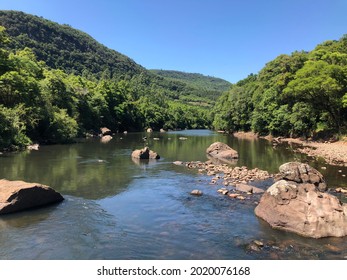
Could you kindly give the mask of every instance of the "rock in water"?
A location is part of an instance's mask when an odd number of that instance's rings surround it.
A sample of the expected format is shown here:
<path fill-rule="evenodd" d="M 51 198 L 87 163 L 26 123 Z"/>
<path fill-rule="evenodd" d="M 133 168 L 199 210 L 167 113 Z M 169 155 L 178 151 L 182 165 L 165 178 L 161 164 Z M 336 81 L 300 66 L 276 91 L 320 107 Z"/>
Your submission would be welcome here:
<path fill-rule="evenodd" d="M 238 157 L 238 152 L 234 150 L 226 144 L 221 142 L 216 142 L 212 144 L 207 148 L 206 153 L 213 158 L 230 160 L 231 159 L 237 159 Z"/>
<path fill-rule="evenodd" d="M 112 140 L 112 136 L 108 135 L 104 135 L 106 136 L 102 136 L 101 140 L 100 138 L 101 143 L 107 143 Z"/>
<path fill-rule="evenodd" d="M 4 179 L 0 181 L 0 214 L 6 214 L 20 211 L 32 208 L 60 202 L 65 199 L 57 192 L 53 189 L 47 186 L 35 183 L 29 183 L 22 181 L 9 181 Z"/>
<path fill-rule="evenodd" d="M 112 131 L 110 129 L 106 127 L 102 127 L 101 129 L 100 127 L 100 131 L 102 136 L 111 135 L 112 133 Z"/>
<path fill-rule="evenodd" d="M 151 150 L 147 147 L 145 147 L 142 149 L 134 150 L 131 155 L 133 158 L 140 159 L 160 159 L 160 156 L 155 152 Z"/>
<path fill-rule="evenodd" d="M 290 163 L 280 167 L 280 171 L 282 178 L 270 187 L 266 191 L 261 198 L 259 203 L 255 210 L 256 215 L 269 223 L 273 228 L 286 230 L 308 237 L 318 238 L 331 236 L 336 237 L 347 236 L 347 204 L 342 204 L 336 197 L 321 190 L 320 184 L 324 183 L 324 179 L 319 172 L 305 164 L 297 163 Z"/>
<path fill-rule="evenodd" d="M 191 193 L 191 195 L 200 196 L 203 194 L 201 190 L 194 189 L 196 190 L 191 191 L 190 195 Z"/>
<path fill-rule="evenodd" d="M 325 181 L 322 174 L 318 171 L 307 164 L 302 163 L 298 162 L 291 162 L 283 164 L 279 168 L 280 173 L 278 174 L 279 178 L 290 181 L 293 181 L 297 183 L 308 183 L 313 184 L 321 191 L 325 191 L 327 188 Z"/>

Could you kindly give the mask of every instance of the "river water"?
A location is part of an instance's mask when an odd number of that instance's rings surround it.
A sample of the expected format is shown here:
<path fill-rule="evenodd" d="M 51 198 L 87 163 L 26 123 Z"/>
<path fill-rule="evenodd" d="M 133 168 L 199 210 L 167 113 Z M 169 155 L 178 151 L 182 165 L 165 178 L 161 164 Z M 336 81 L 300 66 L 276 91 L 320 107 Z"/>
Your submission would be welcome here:
<path fill-rule="evenodd" d="M 142 133 L 116 134 L 109 143 L 102 143 L 97 139 L 84 140 L 79 144 L 43 146 L 39 150 L 0 155 L 0 178 L 37 182 L 51 186 L 66 198 L 61 204 L 0 217 L 0 259 L 347 259 L 347 238 L 327 238 L 316 240 L 273 229 L 254 215 L 255 199 L 241 201 L 229 198 L 218 193 L 219 186 L 209 186 L 210 178 L 186 167 L 172 164 L 176 160 L 185 161 L 206 160 L 205 149 L 215 141 L 225 142 L 239 152 L 240 158 L 235 165 L 263 169 L 275 174 L 282 163 L 295 160 L 306 162 L 321 171 L 330 187 L 346 186 L 346 179 L 341 174 L 347 174 L 347 169 L 331 166 L 295 153 L 290 146 L 283 145 L 274 149 L 268 141 L 240 139 L 206 130 L 189 130 L 169 133 Z M 131 151 L 144 146 L 143 136 L 148 136 L 147 142 L 150 148 L 160 154 L 161 160 L 141 163 L 131 160 Z M 249 244 L 254 240 L 261 240 L 265 246 L 258 251 L 251 250 Z M 194 189 L 202 190 L 204 194 L 198 198 L 189 194 Z M 254 183 L 261 187 L 267 188 L 272 181 Z M 322 165 L 328 168 L 321 170 Z M 186 137 L 186 141 L 179 138 Z"/>

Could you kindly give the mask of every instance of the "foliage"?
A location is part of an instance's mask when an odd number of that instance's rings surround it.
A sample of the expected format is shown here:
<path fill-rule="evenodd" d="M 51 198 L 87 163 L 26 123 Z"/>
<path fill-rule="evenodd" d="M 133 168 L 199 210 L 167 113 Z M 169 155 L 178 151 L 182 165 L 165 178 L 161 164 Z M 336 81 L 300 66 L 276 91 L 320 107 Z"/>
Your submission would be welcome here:
<path fill-rule="evenodd" d="M 216 129 L 221 129 L 233 131 L 240 130 L 252 130 L 261 134 L 268 134 L 288 136 L 299 136 L 310 137 L 322 131 L 337 133 L 345 133 L 347 126 L 347 36 L 343 36 L 339 41 L 329 41 L 317 46 L 312 52 L 295 52 L 290 55 L 281 55 L 269 63 L 256 75 L 252 75 L 232 86 L 230 90 L 221 96 L 214 107 L 213 114 L 214 118 L 213 125 Z"/>
<path fill-rule="evenodd" d="M 87 133 L 98 134 L 100 127 L 107 126 L 113 131 L 138 131 L 150 127 L 156 130 L 161 129 L 205 128 L 211 124 L 208 108 L 189 104 L 180 94 L 184 91 L 187 96 L 191 95 L 186 84 L 178 81 L 170 81 L 151 73 L 139 66 L 131 63 L 121 55 L 98 44 L 85 34 L 66 26 L 62 26 L 39 18 L 15 12 L 0 12 L 0 20 L 14 23 L 10 26 L 11 34 L 18 33 L 9 37 L 4 27 L 0 28 L 0 149 L 20 149 L 33 142 L 48 143 L 69 143 L 76 137 L 83 136 Z M 98 73 L 97 66 L 93 66 L 93 59 L 87 60 L 86 56 L 95 56 L 97 53 L 105 58 L 109 53 L 114 65 L 108 64 L 101 58 L 98 62 L 105 71 Z M 70 65 L 65 56 L 66 50 L 73 51 L 79 51 L 80 60 Z M 123 65 L 114 60 L 122 58 L 124 63 L 129 63 L 135 67 L 124 72 Z M 26 43 L 22 28 L 27 28 L 31 41 Z M 194 94 L 195 101 L 200 104 L 205 101 Z M 59 49 L 57 44 L 47 45 L 51 42 L 60 42 Z M 39 38 L 44 47 L 38 47 Z M 40 62 L 37 57 L 46 60 Z M 25 18 L 28 22 L 22 23 Z"/>

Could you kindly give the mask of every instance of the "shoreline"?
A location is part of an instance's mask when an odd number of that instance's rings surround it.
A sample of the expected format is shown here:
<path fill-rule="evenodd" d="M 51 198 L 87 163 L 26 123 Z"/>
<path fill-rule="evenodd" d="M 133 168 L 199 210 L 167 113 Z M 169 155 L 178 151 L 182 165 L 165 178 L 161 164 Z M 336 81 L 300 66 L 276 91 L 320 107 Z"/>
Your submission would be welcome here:
<path fill-rule="evenodd" d="M 297 138 L 273 137 L 270 135 L 263 137 L 253 132 L 236 132 L 232 134 L 235 138 L 246 139 L 258 139 L 260 138 L 265 139 L 273 143 L 275 146 L 282 143 L 286 143 L 290 145 L 294 144 L 299 146 L 293 150 L 305 154 L 311 157 L 318 158 L 323 158 L 327 164 L 338 166 L 347 166 L 347 142 L 341 140 L 334 142 L 327 142 L 329 141 L 321 142 L 304 140 Z"/>

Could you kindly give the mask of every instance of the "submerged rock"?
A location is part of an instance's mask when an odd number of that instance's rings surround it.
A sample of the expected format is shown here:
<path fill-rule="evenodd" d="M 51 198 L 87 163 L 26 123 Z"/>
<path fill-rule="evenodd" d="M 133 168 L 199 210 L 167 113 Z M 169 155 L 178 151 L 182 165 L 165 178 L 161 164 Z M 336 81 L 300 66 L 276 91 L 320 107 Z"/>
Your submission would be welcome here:
<path fill-rule="evenodd" d="M 280 167 L 280 170 L 282 178 L 270 187 L 267 190 L 262 196 L 258 205 L 255 209 L 255 214 L 270 224 L 274 228 L 293 232 L 308 237 L 318 238 L 331 236 L 340 237 L 347 235 L 347 205 L 340 202 L 337 197 L 322 191 L 321 183 L 325 183 L 323 178 L 319 172 L 305 164 L 297 163 L 291 163 Z"/>
<path fill-rule="evenodd" d="M 26 210 L 32 208 L 60 202 L 64 199 L 61 194 L 57 192 L 53 189 L 47 186 L 35 183 L 29 183 L 22 181 L 9 181 L 4 179 L 0 181 L 0 214 L 6 214 Z"/>

